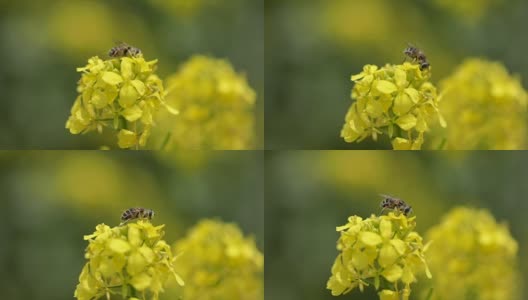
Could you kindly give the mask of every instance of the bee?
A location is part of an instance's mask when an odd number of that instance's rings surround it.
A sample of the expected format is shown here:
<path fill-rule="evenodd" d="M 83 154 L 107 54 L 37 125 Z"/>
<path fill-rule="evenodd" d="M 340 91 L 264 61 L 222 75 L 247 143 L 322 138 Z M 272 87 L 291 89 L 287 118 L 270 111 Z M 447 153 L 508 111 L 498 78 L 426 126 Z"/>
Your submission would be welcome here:
<path fill-rule="evenodd" d="M 121 221 L 122 221 L 120 225 L 122 225 L 128 222 L 129 221 L 136 219 L 146 219 L 151 220 L 154 216 L 154 210 L 138 207 L 134 208 L 130 208 L 126 210 L 125 210 L 121 216 Z"/>
<path fill-rule="evenodd" d="M 430 65 L 425 55 L 420 49 L 416 47 L 411 44 L 408 44 L 408 46 L 403 52 L 407 57 L 411 58 L 413 62 L 417 62 L 420 66 L 420 70 L 422 70 L 426 69 L 430 67 Z"/>
<path fill-rule="evenodd" d="M 386 209 L 390 209 L 398 211 L 403 212 L 403 214 L 407 216 L 408 215 L 412 212 L 412 207 L 406 203 L 402 200 L 391 196 L 385 195 L 380 194 L 380 196 L 384 198 L 383 199 L 380 205 L 382 209 L 381 214 Z"/>
<path fill-rule="evenodd" d="M 114 58 L 129 56 L 133 57 L 141 55 L 142 53 L 140 49 L 127 44 L 122 42 L 121 42 L 109 50 L 108 55 L 111 57 L 116 57 Z"/>

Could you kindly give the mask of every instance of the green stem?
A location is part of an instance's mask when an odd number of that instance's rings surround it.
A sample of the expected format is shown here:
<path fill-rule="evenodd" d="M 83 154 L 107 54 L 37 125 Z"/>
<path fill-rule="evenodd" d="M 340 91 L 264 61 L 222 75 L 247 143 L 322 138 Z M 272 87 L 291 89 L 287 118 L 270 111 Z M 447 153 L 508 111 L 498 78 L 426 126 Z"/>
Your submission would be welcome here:
<path fill-rule="evenodd" d="M 425 299 L 425 300 L 429 300 L 432 299 L 433 292 L 434 288 L 430 288 L 428 293 Z"/>
<path fill-rule="evenodd" d="M 136 141 L 135 150 L 139 150 L 139 141 L 137 129 L 137 121 L 135 121 L 134 124 L 134 132 L 136 137 Z"/>
<path fill-rule="evenodd" d="M 172 133 L 173 132 L 168 132 L 165 137 L 161 145 L 159 150 L 163 150 L 165 149 L 167 145 L 170 140 Z"/>
<path fill-rule="evenodd" d="M 130 296 L 133 297 L 137 297 L 137 292 L 132 285 L 129 285 L 130 289 Z"/>

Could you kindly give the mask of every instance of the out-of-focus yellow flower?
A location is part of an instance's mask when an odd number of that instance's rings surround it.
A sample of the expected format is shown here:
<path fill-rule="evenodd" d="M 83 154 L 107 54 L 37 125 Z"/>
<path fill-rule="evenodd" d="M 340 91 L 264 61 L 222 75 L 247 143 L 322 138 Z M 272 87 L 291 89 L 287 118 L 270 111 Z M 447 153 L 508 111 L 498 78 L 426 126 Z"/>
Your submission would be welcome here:
<path fill-rule="evenodd" d="M 373 285 L 379 292 L 380 299 L 407 299 L 411 293 L 410 284 L 416 281 L 416 276 L 425 270 L 427 277 L 431 278 L 424 254 L 428 246 L 423 245 L 422 238 L 417 232 L 413 231 L 416 225 L 415 216 L 409 218 L 402 214 L 391 212 L 387 215 L 377 216 L 373 215 L 367 219 L 356 216 L 349 217 L 346 225 L 335 228 L 341 235 L 337 243 L 337 249 L 341 252 L 337 257 L 332 267 L 332 274 L 327 283 L 327 289 L 330 289 L 334 296 L 345 294 L 357 287 L 363 292 L 365 286 Z"/>
<path fill-rule="evenodd" d="M 438 6 L 455 15 L 460 17 L 460 19 L 468 22 L 469 23 L 475 23 L 483 17 L 495 6 L 504 2 L 504 0 L 466 0 L 462 1 L 454 0 L 434 0 L 433 2 Z"/>
<path fill-rule="evenodd" d="M 167 79 L 167 103 L 179 110 L 181 114 L 176 118 L 168 116 L 160 121 L 160 127 L 172 129 L 171 136 L 166 149 L 174 148 L 179 149 L 217 149 L 221 150 L 234 149 L 250 149 L 254 147 L 255 134 L 254 129 L 254 114 L 253 110 L 256 97 L 254 90 L 249 86 L 245 77 L 235 72 L 228 61 L 202 56 L 194 56 L 182 66 L 179 71 Z"/>
<path fill-rule="evenodd" d="M 201 10 L 206 7 L 217 3 L 217 0 L 150 0 L 151 3 L 157 6 L 161 9 L 165 10 L 174 14 L 178 16 L 186 17 L 190 17 L 196 14 Z"/>
<path fill-rule="evenodd" d="M 77 69 L 82 75 L 77 88 L 79 94 L 71 110 L 71 115 L 65 125 L 72 134 L 84 133 L 96 130 L 101 133 L 105 127 L 118 131 L 118 144 L 120 148 L 135 148 L 144 147 L 154 122 L 153 115 L 160 106 L 165 106 L 173 115 L 178 113 L 164 103 L 165 94 L 162 81 L 155 73 L 157 60 L 146 62 L 142 56 L 114 58 L 107 60 L 102 60 L 96 56 L 89 59 L 87 66 Z"/>
<path fill-rule="evenodd" d="M 341 136 L 347 142 L 359 142 L 370 136 L 376 141 L 379 134 L 386 134 L 390 137 L 394 150 L 420 150 L 424 140 L 424 133 L 429 130 L 429 125 L 439 118 L 441 126 L 446 125 L 438 111 L 438 99 L 436 89 L 432 83 L 428 81 L 430 76 L 430 70 L 421 71 L 419 65 L 406 62 L 402 65 L 390 65 L 380 68 L 374 65 L 366 65 L 361 73 L 350 77 L 355 83 L 351 96 L 355 101 L 347 112 L 345 123 L 341 132 Z"/>
<path fill-rule="evenodd" d="M 183 290 L 185 299 L 194 299 L 209 300 L 217 299 L 250 300 L 264 299 L 263 286 L 263 271 L 264 259 L 262 254 L 257 248 L 253 239 L 244 237 L 237 225 L 225 223 L 215 220 L 202 220 L 191 230 L 186 237 L 178 241 L 175 245 L 175 251 L 182 253 L 177 267 L 178 273 L 182 275 L 186 284 Z"/>
<path fill-rule="evenodd" d="M 127 298 L 141 295 L 149 295 L 150 299 L 158 299 L 159 294 L 163 291 L 163 286 L 170 277 L 174 277 L 180 286 L 185 284 L 174 270 L 174 259 L 170 246 L 162 238 L 164 234 L 162 229 L 165 225 L 153 226 L 150 222 L 141 220 L 136 223 L 129 223 L 125 225 L 111 228 L 104 224 L 97 225 L 96 230 L 93 234 L 85 236 L 84 239 L 89 241 L 85 256 L 89 260 L 83 268 L 79 278 L 79 283 L 73 295 L 80 300 L 90 300 L 114 294 L 120 294 L 122 298 Z"/>
<path fill-rule="evenodd" d="M 501 63 L 488 61 L 480 59 L 468 59 L 450 76 L 440 83 L 442 98 L 440 109 L 449 124 L 447 132 L 447 141 L 446 145 L 448 149 L 466 150 L 479 149 L 524 149 L 526 144 L 526 119 L 528 95 L 522 86 L 519 77 L 512 77 Z"/>
<path fill-rule="evenodd" d="M 480 210 L 462 207 L 454 209 L 445 216 L 440 224 L 430 229 L 427 234 L 427 238 L 432 240 L 432 244 L 428 252 L 428 261 L 432 271 L 439 275 L 434 278 L 434 288 L 433 299 L 467 299 L 467 295 L 473 295 L 472 299 L 491 300 L 497 300 L 516 299 L 518 285 L 518 275 L 516 267 L 516 256 L 518 248 L 516 241 L 512 238 L 506 225 L 497 223 L 491 214 L 485 210 Z"/>

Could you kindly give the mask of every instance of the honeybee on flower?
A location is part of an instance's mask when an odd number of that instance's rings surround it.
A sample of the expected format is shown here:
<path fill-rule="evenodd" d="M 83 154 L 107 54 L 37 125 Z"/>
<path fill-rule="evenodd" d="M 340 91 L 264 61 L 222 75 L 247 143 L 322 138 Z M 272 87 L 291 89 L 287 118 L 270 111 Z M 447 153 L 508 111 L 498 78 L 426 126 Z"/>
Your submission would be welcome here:
<path fill-rule="evenodd" d="M 405 216 L 408 216 L 411 212 L 412 214 L 412 207 L 409 205 L 404 201 L 400 199 L 387 195 L 380 194 L 380 196 L 384 198 L 383 199 L 380 205 L 381 208 L 382 206 L 382 214 L 385 209 L 389 209 L 402 212 Z"/>
<path fill-rule="evenodd" d="M 151 220 L 154 215 L 154 211 L 152 209 L 148 209 L 140 207 L 135 207 L 137 208 L 130 208 L 126 210 L 125 210 L 121 216 L 121 221 L 120 226 L 123 225 L 132 220 L 139 219 L 146 219 Z"/>

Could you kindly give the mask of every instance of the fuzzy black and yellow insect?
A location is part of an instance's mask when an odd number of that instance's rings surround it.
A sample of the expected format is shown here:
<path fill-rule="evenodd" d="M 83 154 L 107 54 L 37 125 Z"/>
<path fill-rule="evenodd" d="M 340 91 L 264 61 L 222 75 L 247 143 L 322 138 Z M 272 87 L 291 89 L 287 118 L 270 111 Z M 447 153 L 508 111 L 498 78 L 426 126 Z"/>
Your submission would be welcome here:
<path fill-rule="evenodd" d="M 380 196 L 384 198 L 383 199 L 380 205 L 382 209 L 381 214 L 385 209 L 389 209 L 401 212 L 406 216 L 412 213 L 412 207 L 406 203 L 402 200 L 391 196 L 380 194 Z"/>
<path fill-rule="evenodd" d="M 154 210 L 138 207 L 135 208 L 130 208 L 124 211 L 122 215 L 121 216 L 121 221 L 122 221 L 120 225 L 122 225 L 132 220 L 139 219 L 146 219 L 151 220 L 154 216 Z"/>

